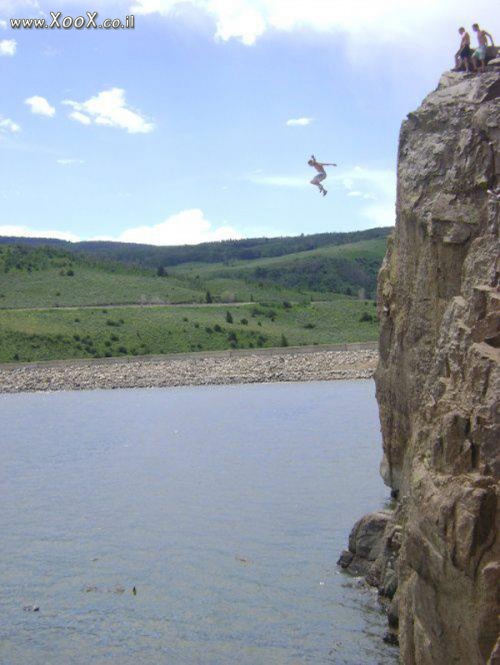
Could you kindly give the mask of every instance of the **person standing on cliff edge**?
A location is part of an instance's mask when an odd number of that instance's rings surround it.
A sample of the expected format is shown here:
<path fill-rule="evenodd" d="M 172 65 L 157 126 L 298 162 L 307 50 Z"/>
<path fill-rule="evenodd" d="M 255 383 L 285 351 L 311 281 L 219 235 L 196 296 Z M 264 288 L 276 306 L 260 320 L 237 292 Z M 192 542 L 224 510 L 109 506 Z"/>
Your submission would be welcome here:
<path fill-rule="evenodd" d="M 466 31 L 464 27 L 460 27 L 458 31 L 461 36 L 461 40 L 459 49 L 455 55 L 455 71 L 460 71 L 464 65 L 466 71 L 470 71 L 472 67 L 472 60 L 471 62 L 472 51 L 470 47 L 470 34 Z"/>
<path fill-rule="evenodd" d="M 309 182 L 318 187 L 321 194 L 324 196 L 328 193 L 321 183 L 327 178 L 327 174 L 324 167 L 329 166 L 336 167 L 338 164 L 330 163 L 322 163 L 317 161 L 313 154 L 308 162 L 309 165 L 317 170 L 318 174 Z"/>
<path fill-rule="evenodd" d="M 479 25 L 476 22 L 472 27 L 477 36 L 478 42 L 478 48 L 474 51 L 473 56 L 473 61 L 474 65 L 477 69 L 479 62 L 481 65 L 481 71 L 484 72 L 485 70 L 486 61 L 488 44 L 488 38 L 490 39 L 492 47 L 494 45 L 494 41 L 490 33 L 485 30 L 480 29 Z"/>

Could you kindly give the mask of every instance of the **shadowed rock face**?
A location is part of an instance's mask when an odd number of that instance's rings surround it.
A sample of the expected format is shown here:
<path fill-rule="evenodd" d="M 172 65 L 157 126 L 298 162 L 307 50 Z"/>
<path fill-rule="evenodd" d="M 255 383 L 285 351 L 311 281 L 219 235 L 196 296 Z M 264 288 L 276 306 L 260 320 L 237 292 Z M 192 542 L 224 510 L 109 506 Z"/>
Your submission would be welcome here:
<path fill-rule="evenodd" d="M 496 525 L 498 521 L 500 354 L 500 296 L 498 288 L 498 237 L 500 202 L 486 191 L 499 186 L 500 154 L 500 69 L 494 69 L 481 76 L 444 75 L 439 86 L 403 124 L 400 134 L 396 230 L 379 276 L 379 313 L 382 323 L 379 366 L 375 375 L 385 453 L 380 472 L 399 500 L 395 520 L 400 532 L 401 546 L 396 566 L 398 585 L 395 602 L 399 611 L 399 637 L 404 665 L 454 663 L 494 663 L 500 656 L 497 591 L 500 574 L 499 548 Z"/>

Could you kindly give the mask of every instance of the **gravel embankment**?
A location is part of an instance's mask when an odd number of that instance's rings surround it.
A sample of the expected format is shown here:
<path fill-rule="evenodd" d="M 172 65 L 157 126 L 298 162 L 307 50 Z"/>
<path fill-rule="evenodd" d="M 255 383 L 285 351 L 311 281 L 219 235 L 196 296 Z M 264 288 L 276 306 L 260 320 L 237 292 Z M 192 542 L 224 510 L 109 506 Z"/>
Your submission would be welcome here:
<path fill-rule="evenodd" d="M 292 382 L 349 379 L 370 379 L 373 375 L 378 357 L 377 351 L 369 350 L 317 352 L 305 354 L 248 355 L 240 357 L 216 357 L 150 360 L 141 360 L 112 364 L 95 362 L 86 365 L 69 363 L 58 366 L 35 367 L 25 366 L 0 369 L 0 393 L 36 392 L 42 391 L 112 389 L 129 388 L 142 388 L 278 382 Z"/>

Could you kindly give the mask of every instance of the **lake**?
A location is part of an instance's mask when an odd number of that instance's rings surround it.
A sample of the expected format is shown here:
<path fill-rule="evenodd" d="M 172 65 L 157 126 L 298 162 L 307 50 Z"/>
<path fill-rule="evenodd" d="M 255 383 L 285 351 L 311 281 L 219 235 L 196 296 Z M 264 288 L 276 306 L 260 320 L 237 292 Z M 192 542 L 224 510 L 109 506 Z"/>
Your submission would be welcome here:
<path fill-rule="evenodd" d="M 389 495 L 377 472 L 382 451 L 373 381 L 334 382 L 160 389 L 0 395 L 0 614 L 0 661 L 1 665 L 160 664 L 170 665 L 369 664 L 397 663 L 397 651 L 381 642 L 386 623 L 373 591 L 359 590 L 357 581 L 339 570 L 335 564 L 356 519 L 383 506 Z M 38 612 L 25 612 L 24 607 L 38 605 Z"/>

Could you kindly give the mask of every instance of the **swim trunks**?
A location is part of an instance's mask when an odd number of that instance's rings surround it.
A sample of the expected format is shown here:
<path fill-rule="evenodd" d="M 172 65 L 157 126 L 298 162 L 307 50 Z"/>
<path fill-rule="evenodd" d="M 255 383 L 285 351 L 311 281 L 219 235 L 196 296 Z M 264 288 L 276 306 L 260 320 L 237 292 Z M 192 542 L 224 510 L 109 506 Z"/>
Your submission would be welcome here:
<path fill-rule="evenodd" d="M 472 54 L 472 50 L 468 44 L 466 44 L 462 49 L 459 54 L 462 59 L 466 59 L 470 58 Z"/>
<path fill-rule="evenodd" d="M 474 57 L 481 61 L 487 60 L 486 59 L 487 47 L 485 46 L 479 46 L 474 53 Z"/>
<path fill-rule="evenodd" d="M 313 178 L 312 183 L 316 185 L 319 185 L 322 181 L 326 179 L 327 175 L 326 173 L 318 173 L 318 175 Z"/>

